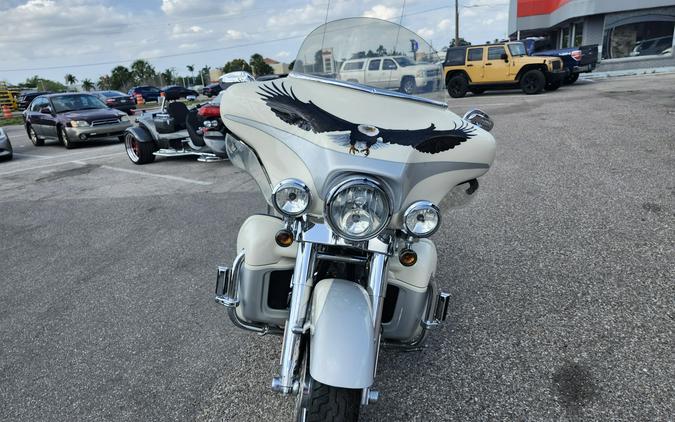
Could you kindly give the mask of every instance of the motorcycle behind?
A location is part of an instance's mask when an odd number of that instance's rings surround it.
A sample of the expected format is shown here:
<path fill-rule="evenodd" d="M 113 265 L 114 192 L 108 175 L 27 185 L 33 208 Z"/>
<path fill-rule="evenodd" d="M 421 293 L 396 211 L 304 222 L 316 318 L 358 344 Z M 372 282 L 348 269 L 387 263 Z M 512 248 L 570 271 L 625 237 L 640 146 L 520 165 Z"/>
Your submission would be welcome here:
<path fill-rule="evenodd" d="M 445 320 L 450 296 L 441 291 L 433 278 L 437 262 L 436 246 L 429 238 L 438 230 L 442 216 L 473 198 L 479 186 L 477 178 L 488 172 L 496 153 L 490 117 L 478 110 L 469 111 L 462 119 L 448 110 L 441 79 L 440 60 L 431 46 L 416 34 L 397 24 L 372 18 L 353 18 L 326 23 L 309 34 L 299 50 L 292 73 L 281 79 L 233 85 L 224 92 L 220 110 L 225 129 L 225 149 L 232 163 L 251 174 L 274 213 L 250 216 L 240 228 L 237 239 L 237 255 L 231 267 L 218 267 L 215 301 L 225 306 L 230 319 L 236 327 L 262 334 L 275 334 L 283 337 L 278 375 L 272 379 L 272 390 L 295 398 L 295 418 L 299 421 L 356 421 L 361 407 L 378 400 L 378 392 L 373 388 L 380 346 L 412 351 L 420 348 L 428 331 Z"/>

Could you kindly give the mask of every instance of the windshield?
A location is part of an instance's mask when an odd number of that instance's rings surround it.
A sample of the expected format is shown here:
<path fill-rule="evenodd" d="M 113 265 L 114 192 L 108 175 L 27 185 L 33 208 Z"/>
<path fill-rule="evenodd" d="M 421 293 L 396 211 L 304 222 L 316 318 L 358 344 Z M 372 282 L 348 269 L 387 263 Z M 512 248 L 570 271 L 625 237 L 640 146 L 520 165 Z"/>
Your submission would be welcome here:
<path fill-rule="evenodd" d="M 128 95 L 121 93 L 123 92 L 115 91 L 104 91 L 100 94 L 106 97 L 115 97 L 126 96 Z"/>
<path fill-rule="evenodd" d="M 509 43 L 508 46 L 512 56 L 522 56 L 526 55 L 526 51 L 523 43 Z"/>
<path fill-rule="evenodd" d="M 417 34 L 397 24 L 383 20 L 371 18 L 348 18 L 327 23 L 312 31 L 305 39 L 293 64 L 293 74 L 302 74 L 340 80 L 350 83 L 415 95 L 431 96 L 443 89 L 441 59 L 433 47 Z"/>
<path fill-rule="evenodd" d="M 92 109 L 104 109 L 108 107 L 99 99 L 91 95 L 85 95 L 76 94 L 72 95 L 67 95 L 52 97 L 51 101 L 54 107 L 54 111 L 58 113 L 81 110 Z"/>

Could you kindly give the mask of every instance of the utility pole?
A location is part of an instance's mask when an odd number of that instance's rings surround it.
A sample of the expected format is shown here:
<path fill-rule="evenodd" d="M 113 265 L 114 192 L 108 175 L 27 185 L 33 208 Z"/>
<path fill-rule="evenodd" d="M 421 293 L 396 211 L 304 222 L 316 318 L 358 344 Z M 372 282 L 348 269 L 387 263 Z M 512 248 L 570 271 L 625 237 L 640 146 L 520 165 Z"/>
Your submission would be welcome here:
<path fill-rule="evenodd" d="M 459 47 L 459 6 L 458 4 L 459 0 L 455 0 L 455 47 Z"/>

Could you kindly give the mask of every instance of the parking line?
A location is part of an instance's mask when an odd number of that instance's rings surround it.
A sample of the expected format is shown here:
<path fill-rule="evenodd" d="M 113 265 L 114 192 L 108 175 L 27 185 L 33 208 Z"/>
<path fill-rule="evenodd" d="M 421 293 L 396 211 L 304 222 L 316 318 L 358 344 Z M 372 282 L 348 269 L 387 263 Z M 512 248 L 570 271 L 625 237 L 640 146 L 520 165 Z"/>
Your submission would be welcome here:
<path fill-rule="evenodd" d="M 106 154 L 84 158 L 77 160 L 72 160 L 55 163 L 41 165 L 21 168 L 5 172 L 0 173 L 0 176 L 4 176 L 25 171 L 37 170 L 39 169 L 57 166 L 68 164 L 82 164 L 81 161 L 90 160 L 96 159 L 125 154 L 125 152 L 118 152 L 116 153 Z"/>
<path fill-rule="evenodd" d="M 212 185 L 212 182 L 208 182 L 197 180 L 189 179 L 181 177 L 161 174 L 159 174 L 141 171 L 103 165 L 99 167 L 106 169 L 121 172 L 140 175 L 156 177 L 171 180 L 200 185 Z"/>

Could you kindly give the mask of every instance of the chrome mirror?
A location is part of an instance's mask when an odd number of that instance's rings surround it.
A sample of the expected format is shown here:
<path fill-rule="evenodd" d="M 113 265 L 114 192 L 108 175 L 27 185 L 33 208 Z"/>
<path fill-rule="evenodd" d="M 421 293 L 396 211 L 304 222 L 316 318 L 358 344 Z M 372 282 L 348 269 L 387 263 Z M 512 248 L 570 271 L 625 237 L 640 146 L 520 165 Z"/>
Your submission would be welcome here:
<path fill-rule="evenodd" d="M 477 126 L 486 131 L 491 131 L 494 126 L 494 123 L 490 117 L 484 112 L 478 109 L 472 109 L 467 112 L 463 117 L 464 120 L 469 122 Z"/>

